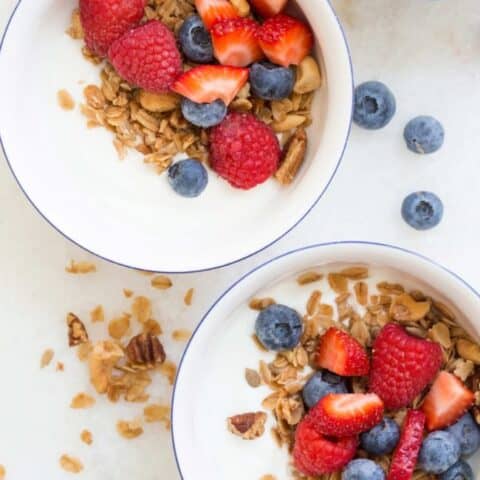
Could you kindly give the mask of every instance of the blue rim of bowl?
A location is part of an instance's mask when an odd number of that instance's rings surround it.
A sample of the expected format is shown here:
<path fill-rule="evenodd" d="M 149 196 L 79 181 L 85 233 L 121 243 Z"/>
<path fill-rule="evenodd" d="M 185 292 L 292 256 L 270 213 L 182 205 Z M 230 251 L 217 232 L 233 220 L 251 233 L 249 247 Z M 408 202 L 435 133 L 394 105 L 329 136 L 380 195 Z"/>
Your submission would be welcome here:
<path fill-rule="evenodd" d="M 350 135 L 352 126 L 353 103 L 354 77 L 352 58 L 351 53 L 345 32 L 336 12 L 331 4 L 330 0 L 325 0 L 331 10 L 337 22 L 343 37 L 348 56 L 352 83 L 352 102 L 350 114 L 350 119 L 343 147 L 336 165 L 327 183 L 314 202 L 299 219 L 282 234 L 264 246 L 253 252 L 242 257 L 228 262 L 224 264 L 198 269 L 181 271 L 169 270 L 171 271 L 155 270 L 159 273 L 178 274 L 185 274 L 205 272 L 229 266 L 238 263 L 251 257 L 259 253 L 268 248 L 280 240 L 301 223 L 316 205 L 326 192 L 333 180 L 341 164 Z M 55 230 L 68 240 L 77 246 L 97 257 L 117 265 L 128 268 L 138 270 L 148 270 L 144 268 L 140 268 L 117 261 L 96 253 L 82 245 L 62 231 L 61 229 L 51 222 L 47 216 L 43 213 L 30 197 L 15 173 L 3 142 L 1 132 L 0 133 L 0 145 L 10 170 L 17 184 L 29 202 L 43 219 Z M 18 0 L 7 23 L 0 42 L 0 56 L 1 56 L 3 45 L 10 27 L 18 8 L 23 0 Z"/>
<path fill-rule="evenodd" d="M 480 299 L 480 293 L 464 279 L 454 272 L 428 257 L 417 252 L 401 247 L 385 243 L 359 240 L 345 240 L 313 244 L 288 251 L 273 258 L 259 265 L 243 275 L 226 289 L 209 308 L 200 321 L 194 330 L 185 348 L 177 368 L 177 374 L 173 388 L 171 406 L 171 433 L 174 455 L 177 468 L 180 477 L 184 480 L 178 457 L 175 439 L 173 417 L 174 417 L 175 399 L 178 378 L 186 355 L 194 339 L 196 334 L 213 309 L 220 303 L 227 294 L 239 284 L 252 275 L 272 263 L 285 257 L 309 250 L 318 249 L 324 247 L 339 245 L 364 245 L 384 248 L 403 252 L 425 261 L 447 273 L 452 276 L 470 290 L 474 295 Z"/>

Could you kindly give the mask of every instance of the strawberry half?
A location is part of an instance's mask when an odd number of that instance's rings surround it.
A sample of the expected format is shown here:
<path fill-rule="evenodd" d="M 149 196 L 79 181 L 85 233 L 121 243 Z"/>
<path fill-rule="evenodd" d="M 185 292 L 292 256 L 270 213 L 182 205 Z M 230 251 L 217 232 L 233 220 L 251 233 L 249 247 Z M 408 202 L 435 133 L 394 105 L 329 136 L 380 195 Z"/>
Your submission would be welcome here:
<path fill-rule="evenodd" d="M 250 0 L 250 2 L 254 8 L 259 14 L 265 18 L 271 17 L 281 12 L 287 4 L 288 0 Z"/>
<path fill-rule="evenodd" d="M 311 415 L 314 420 L 315 426 L 320 433 L 327 436 L 340 437 L 344 437 L 356 435 L 371 429 L 383 419 L 384 407 L 382 400 L 375 394 L 327 394 L 311 411 Z"/>
<path fill-rule="evenodd" d="M 456 422 L 472 405 L 474 401 L 474 393 L 467 388 L 456 376 L 443 370 L 437 377 L 425 399 L 421 407 L 426 416 L 426 423 L 428 430 L 435 430 L 444 428 Z"/>
<path fill-rule="evenodd" d="M 332 372 L 342 376 L 363 376 L 369 374 L 369 359 L 367 353 L 363 347 L 358 341 L 348 334 L 338 329 L 332 327 L 324 334 L 320 340 L 316 355 L 316 366 L 327 369 Z"/>
<path fill-rule="evenodd" d="M 214 24 L 220 21 L 228 19 L 238 18 L 239 16 L 238 12 L 228 0 L 195 0 L 195 6 L 206 28 L 210 31 Z"/>
<path fill-rule="evenodd" d="M 404 422 L 399 442 L 393 454 L 389 472 L 386 480 L 411 480 L 417 461 L 420 449 L 422 444 L 425 421 L 425 415 L 420 410 L 409 410 Z"/>
<path fill-rule="evenodd" d="M 244 67 L 263 58 L 263 53 L 256 37 L 258 31 L 260 27 L 254 20 L 247 18 L 238 18 L 220 21 L 213 26 L 211 32 L 213 47 L 215 56 L 222 65 L 228 65 Z"/>
<path fill-rule="evenodd" d="M 258 33 L 258 38 L 260 46 L 265 54 L 271 62 L 286 67 L 292 65 L 298 65 L 310 52 L 313 46 L 313 34 L 309 26 L 298 20 L 290 16 L 283 14 L 278 14 L 264 22 Z"/>
<path fill-rule="evenodd" d="M 197 103 L 210 103 L 218 99 L 222 100 L 228 106 L 248 80 L 249 70 L 245 68 L 215 65 L 206 65 L 193 68 L 182 74 L 177 80 L 172 87 L 173 91 Z"/>

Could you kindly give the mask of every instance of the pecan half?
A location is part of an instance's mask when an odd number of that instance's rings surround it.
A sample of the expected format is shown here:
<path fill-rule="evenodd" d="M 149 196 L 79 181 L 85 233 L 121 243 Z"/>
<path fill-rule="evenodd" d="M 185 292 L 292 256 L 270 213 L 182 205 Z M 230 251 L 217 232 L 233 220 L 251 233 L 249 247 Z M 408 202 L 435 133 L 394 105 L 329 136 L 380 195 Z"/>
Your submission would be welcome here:
<path fill-rule="evenodd" d="M 150 333 L 143 333 L 132 338 L 125 349 L 129 360 L 134 364 L 148 365 L 161 364 L 166 360 L 166 355 L 162 345 L 158 338 Z"/>
<path fill-rule="evenodd" d="M 260 437 L 265 432 L 265 424 L 267 417 L 266 413 L 262 412 L 251 412 L 249 413 L 241 414 L 230 417 L 227 420 L 227 427 L 230 432 L 247 440 L 251 440 Z"/>
<path fill-rule="evenodd" d="M 280 167 L 275 174 L 275 178 L 283 185 L 288 185 L 292 183 L 298 171 L 304 160 L 308 141 L 305 129 L 303 128 L 298 128 L 288 141 L 283 150 L 282 157 L 282 161 Z"/>
<path fill-rule="evenodd" d="M 69 347 L 76 346 L 88 342 L 89 337 L 86 329 L 83 323 L 76 315 L 72 313 L 68 313 L 67 317 L 68 333 Z"/>

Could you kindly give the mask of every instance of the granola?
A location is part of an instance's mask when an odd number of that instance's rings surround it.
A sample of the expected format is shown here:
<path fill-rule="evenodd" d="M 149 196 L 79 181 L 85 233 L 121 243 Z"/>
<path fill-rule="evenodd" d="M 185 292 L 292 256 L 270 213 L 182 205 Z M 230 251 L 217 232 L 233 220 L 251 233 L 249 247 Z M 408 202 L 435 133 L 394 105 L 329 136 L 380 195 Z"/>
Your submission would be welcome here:
<path fill-rule="evenodd" d="M 80 435 L 80 437 L 81 441 L 87 445 L 91 445 L 93 442 L 93 437 L 92 433 L 88 430 L 83 430 Z"/>
<path fill-rule="evenodd" d="M 247 413 L 235 415 L 227 419 L 227 427 L 232 433 L 246 440 L 252 440 L 261 436 L 262 436 L 265 430 L 265 423 L 267 419 L 267 415 L 263 412 L 250 412 L 252 413 Z"/>
<path fill-rule="evenodd" d="M 48 366 L 51 362 L 54 356 L 54 351 L 51 349 L 46 349 L 42 355 L 40 363 L 41 368 L 44 368 Z"/>
<path fill-rule="evenodd" d="M 75 474 L 80 473 L 83 469 L 84 468 L 82 463 L 78 458 L 65 454 L 63 454 L 60 458 L 59 462 L 62 469 L 70 473 L 74 473 Z"/>

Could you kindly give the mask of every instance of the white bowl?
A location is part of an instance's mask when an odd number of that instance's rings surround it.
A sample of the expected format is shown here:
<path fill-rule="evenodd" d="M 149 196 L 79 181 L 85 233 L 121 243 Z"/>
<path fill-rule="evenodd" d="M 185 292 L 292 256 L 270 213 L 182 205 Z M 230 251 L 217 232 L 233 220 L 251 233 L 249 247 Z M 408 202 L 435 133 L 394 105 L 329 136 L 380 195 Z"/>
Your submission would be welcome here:
<path fill-rule="evenodd" d="M 273 356 L 271 352 L 261 353 L 250 338 L 254 330 L 256 313 L 247 307 L 251 297 L 273 296 L 302 312 L 310 292 L 317 287 L 322 291 L 322 300 L 329 304 L 332 299 L 323 300 L 328 293 L 322 284 L 299 288 L 294 279 L 299 272 L 336 263 L 361 263 L 377 268 L 382 267 L 395 274 L 389 281 L 400 280 L 407 288 L 420 288 L 446 304 L 456 313 L 458 321 L 473 337 L 480 338 L 480 295 L 457 275 L 424 257 L 403 249 L 381 244 L 357 242 L 343 242 L 310 246 L 280 256 L 258 267 L 234 283 L 211 307 L 198 326 L 187 347 L 180 365 L 174 391 L 172 414 L 172 434 L 178 469 L 185 480 L 259 479 L 266 474 L 273 474 L 277 480 L 288 480 L 288 453 L 277 447 L 268 432 L 274 421 L 269 417 L 266 434 L 254 441 L 245 441 L 227 432 L 225 419 L 232 414 L 262 410 L 261 402 L 271 391 L 266 387 L 251 389 L 245 382 L 243 370 L 247 367 L 257 369 L 259 359 L 271 361 Z M 480 454 L 470 461 L 474 471 L 480 471 Z M 293 277 L 291 283 L 281 283 L 288 277 Z"/>
<path fill-rule="evenodd" d="M 62 111 L 56 101 L 57 90 L 66 88 L 80 102 L 83 88 L 78 82 L 98 83 L 98 69 L 84 60 L 80 52 L 81 43 L 64 34 L 73 8 L 79 3 L 75 0 L 19 0 L 0 45 L 0 140 L 12 171 L 23 191 L 42 216 L 63 235 L 91 252 L 117 263 L 142 269 L 171 272 L 199 271 L 225 265 L 240 260 L 268 246 L 292 229 L 314 206 L 330 183 L 339 164 L 349 133 L 352 103 L 352 77 L 350 57 L 341 26 L 328 0 L 299 0 L 299 4 L 309 20 L 316 35 L 316 52 L 324 67 L 326 86 L 317 93 L 313 108 L 315 120 L 309 130 L 310 144 L 305 166 L 293 185 L 285 189 L 272 180 L 249 192 L 235 190 L 211 171 L 209 186 L 198 199 L 185 199 L 175 194 L 167 184 L 166 175 L 158 176 L 142 162 L 141 156 L 135 153 L 120 163 L 113 147 L 111 134 L 103 129 L 87 130 L 85 120 L 77 109 L 74 113 Z"/>

